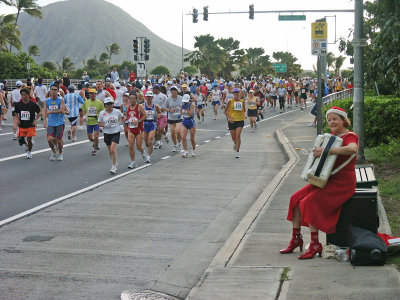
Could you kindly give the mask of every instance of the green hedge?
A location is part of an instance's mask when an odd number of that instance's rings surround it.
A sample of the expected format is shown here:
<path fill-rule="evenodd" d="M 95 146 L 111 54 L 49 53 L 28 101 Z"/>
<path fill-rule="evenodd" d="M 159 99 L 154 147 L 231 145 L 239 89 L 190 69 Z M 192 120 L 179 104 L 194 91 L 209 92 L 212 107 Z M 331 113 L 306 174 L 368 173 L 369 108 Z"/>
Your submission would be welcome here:
<path fill-rule="evenodd" d="M 373 147 L 382 144 L 386 144 L 392 139 L 396 139 L 400 138 L 400 99 L 393 96 L 365 96 L 364 110 L 365 132 L 365 143 L 367 147 Z M 350 120 L 353 121 L 353 110 L 349 110 L 353 103 L 353 99 L 347 99 L 333 101 L 331 105 L 323 107 L 323 116 L 325 116 L 326 111 L 332 106 L 337 106 L 345 109 L 348 114 Z M 323 131 L 328 132 L 330 131 L 326 123 Z"/>

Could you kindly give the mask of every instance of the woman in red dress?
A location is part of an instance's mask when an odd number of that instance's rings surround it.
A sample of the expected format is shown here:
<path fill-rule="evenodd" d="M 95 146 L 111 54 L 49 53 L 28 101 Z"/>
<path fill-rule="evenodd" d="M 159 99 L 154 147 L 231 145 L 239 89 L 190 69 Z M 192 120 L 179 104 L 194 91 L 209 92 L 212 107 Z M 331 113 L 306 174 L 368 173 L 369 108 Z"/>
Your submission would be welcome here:
<path fill-rule="evenodd" d="M 355 170 L 356 156 L 349 163 L 338 172 L 329 178 L 324 188 L 320 188 L 310 184 L 307 185 L 292 195 L 290 201 L 287 219 L 292 222 L 293 227 L 292 238 L 288 246 L 279 252 L 283 254 L 292 253 L 298 246 L 302 252 L 303 242 L 302 235 L 300 234 L 301 226 L 308 226 L 311 234 L 311 241 L 309 249 L 302 255 L 297 258 L 302 259 L 309 259 L 314 257 L 318 252 L 321 257 L 322 246 L 318 239 L 318 231 L 320 230 L 326 233 L 334 233 L 336 229 L 336 225 L 343 205 L 355 192 L 356 185 Z M 335 147 L 330 149 L 329 154 L 339 155 L 338 156 L 333 168 L 334 169 L 341 165 L 352 155 L 357 153 L 358 149 L 358 136 L 354 133 L 348 130 L 350 122 L 344 109 L 337 107 L 333 107 L 327 111 L 326 116 L 332 134 L 343 139 L 343 143 L 341 147 Z M 324 151 L 324 147 L 315 147 L 313 150 L 314 157 L 320 157 Z"/>

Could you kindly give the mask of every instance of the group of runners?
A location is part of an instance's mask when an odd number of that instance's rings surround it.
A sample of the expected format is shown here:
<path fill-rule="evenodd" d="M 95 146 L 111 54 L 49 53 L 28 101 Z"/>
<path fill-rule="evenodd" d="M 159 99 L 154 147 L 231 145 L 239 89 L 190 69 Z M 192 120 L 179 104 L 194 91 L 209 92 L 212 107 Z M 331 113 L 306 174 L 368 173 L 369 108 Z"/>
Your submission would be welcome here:
<path fill-rule="evenodd" d="M 263 118 L 266 111 L 276 112 L 278 108 L 280 113 L 295 106 L 302 110 L 306 109 L 306 99 L 313 96 L 316 89 L 316 80 L 308 78 L 286 79 L 268 77 L 260 78 L 252 76 L 250 80 L 241 79 L 236 81 L 210 80 L 206 77 L 192 77 L 183 75 L 177 79 L 149 77 L 145 80 L 143 86 L 133 83 L 113 81 L 109 77 L 105 81 L 99 80 L 93 83 L 83 82 L 76 87 L 72 84 L 65 88 L 62 80 L 54 80 L 47 89 L 40 78 L 34 85 L 31 81 L 24 85 L 21 81 L 16 81 L 16 87 L 7 98 L 4 82 L 0 85 L 1 115 L 1 124 L 3 124 L 8 108 L 12 108 L 13 124 L 13 139 L 26 146 L 26 158 L 32 159 L 33 138 L 36 134 L 37 120 L 42 117 L 47 133 L 47 141 L 52 152 L 49 160 L 63 161 L 63 136 L 66 116 L 71 126 L 68 132 L 68 141 L 77 142 L 76 130 L 86 124 L 87 137 L 92 144 L 91 155 L 96 156 L 99 149 L 99 136 L 102 131 L 104 135 L 104 141 L 108 148 L 112 164 L 110 173 L 115 174 L 118 168 L 116 148 L 120 141 L 121 132 L 125 135 L 131 160 L 128 168 L 137 168 L 135 147 L 145 163 L 150 163 L 154 149 L 160 149 L 164 140 L 167 144 L 172 139 L 172 151 L 181 153 L 184 158 L 189 157 L 188 144 L 188 136 L 190 136 L 191 156 L 196 156 L 196 123 L 205 122 L 205 106 L 209 105 L 213 106 L 213 116 L 209 118 L 217 119 L 220 111 L 224 113 L 232 140 L 235 158 L 240 158 L 241 135 L 245 119 L 249 118 L 251 133 L 257 129 L 257 121 Z"/>

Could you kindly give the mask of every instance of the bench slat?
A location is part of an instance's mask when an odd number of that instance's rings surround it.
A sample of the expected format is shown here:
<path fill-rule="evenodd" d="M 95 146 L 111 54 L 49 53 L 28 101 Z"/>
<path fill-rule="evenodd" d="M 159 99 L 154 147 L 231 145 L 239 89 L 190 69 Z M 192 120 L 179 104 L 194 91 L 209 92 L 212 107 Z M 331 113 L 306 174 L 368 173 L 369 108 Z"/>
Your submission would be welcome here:
<path fill-rule="evenodd" d="M 359 169 L 361 180 L 363 182 L 367 181 L 366 175 L 365 174 L 362 169 Z"/>
<path fill-rule="evenodd" d="M 365 168 L 365 171 L 367 175 L 368 179 L 368 181 L 376 181 L 376 179 L 373 171 L 372 168 L 368 167 L 370 168 Z"/>
<path fill-rule="evenodd" d="M 360 169 L 355 169 L 356 179 L 357 182 L 360 182 L 361 180 L 360 173 Z"/>

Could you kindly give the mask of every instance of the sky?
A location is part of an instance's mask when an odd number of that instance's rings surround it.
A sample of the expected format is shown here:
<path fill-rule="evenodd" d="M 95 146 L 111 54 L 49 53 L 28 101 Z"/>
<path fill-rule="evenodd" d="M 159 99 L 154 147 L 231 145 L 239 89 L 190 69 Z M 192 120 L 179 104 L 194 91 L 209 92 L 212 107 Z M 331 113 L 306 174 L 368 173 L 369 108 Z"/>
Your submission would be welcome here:
<path fill-rule="evenodd" d="M 254 19 L 250 21 L 248 13 L 240 14 L 233 14 L 209 15 L 208 21 L 203 21 L 203 15 L 199 14 L 198 23 L 192 23 L 192 15 L 188 15 L 194 7 L 202 14 L 204 5 L 209 7 L 209 13 L 220 12 L 249 11 L 249 5 L 253 3 L 255 11 L 323 9 L 331 10 L 354 9 L 354 0 L 337 0 L 333 1 L 319 0 L 305 0 L 301 1 L 295 0 L 270 1 L 260 0 L 241 1 L 223 0 L 214 1 L 208 0 L 153 0 L 148 2 L 144 1 L 124 0 L 106 0 L 124 10 L 147 27 L 153 32 L 162 38 L 180 47 L 182 46 L 182 13 L 183 15 L 183 47 L 192 51 L 195 41 L 194 37 L 209 33 L 217 39 L 231 37 L 240 41 L 240 48 L 261 47 L 265 50 L 265 54 L 270 55 L 272 61 L 272 52 L 289 51 L 297 58 L 303 69 L 310 70 L 316 65 L 317 57 L 311 54 L 311 23 L 320 18 L 327 16 L 328 28 L 328 43 L 335 43 L 335 14 L 336 16 L 336 38 L 343 37 L 347 39 L 349 35 L 349 29 L 354 28 L 354 13 L 333 12 L 317 13 L 305 13 L 307 21 L 278 21 L 278 13 L 256 13 Z M 338 42 L 334 44 L 328 44 L 328 51 L 333 53 L 337 56 L 341 55 L 338 49 Z M 42 6 L 63 0 L 38 0 L 38 4 Z M 16 12 L 0 4 L 1 14 Z M 351 67 L 349 58 L 346 58 L 343 68 Z"/>

